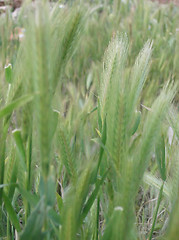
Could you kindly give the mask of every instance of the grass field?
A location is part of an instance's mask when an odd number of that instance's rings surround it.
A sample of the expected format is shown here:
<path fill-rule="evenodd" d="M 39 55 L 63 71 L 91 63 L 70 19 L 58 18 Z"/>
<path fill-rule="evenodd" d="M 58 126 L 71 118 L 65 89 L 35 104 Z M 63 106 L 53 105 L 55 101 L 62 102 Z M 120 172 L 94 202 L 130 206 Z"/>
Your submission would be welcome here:
<path fill-rule="evenodd" d="M 46 1 L 25 1 L 15 18 L 11 10 L 0 15 L 0 239 L 40 240 L 44 239 L 73 240 L 77 239 L 88 240 L 149 240 L 153 239 L 178 240 L 179 236 L 179 85 L 179 7 L 173 3 L 165 4 L 144 0 L 109 0 L 77 1 L 60 1 L 55 3 Z"/>

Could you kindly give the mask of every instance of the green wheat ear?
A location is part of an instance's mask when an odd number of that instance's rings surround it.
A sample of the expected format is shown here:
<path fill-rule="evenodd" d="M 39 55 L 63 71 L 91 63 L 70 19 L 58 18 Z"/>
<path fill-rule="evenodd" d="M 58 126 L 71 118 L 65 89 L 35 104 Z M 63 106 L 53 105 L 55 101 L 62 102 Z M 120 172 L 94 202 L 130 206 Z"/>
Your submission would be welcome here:
<path fill-rule="evenodd" d="M 23 132 L 25 139 L 28 134 L 27 129 L 27 124 L 33 124 L 37 127 L 39 141 L 38 142 L 40 150 L 40 160 L 44 174 L 44 175 L 48 175 L 49 167 L 49 161 L 51 157 L 51 145 L 53 128 L 52 124 L 53 122 L 52 101 L 58 82 L 62 82 L 62 75 L 68 61 L 72 56 L 77 46 L 82 25 L 83 14 L 81 10 L 76 8 L 72 11 L 63 10 L 59 11 L 55 10 L 51 11 L 49 5 L 38 1 L 36 5 L 35 11 L 30 11 L 27 13 L 28 17 L 28 22 L 25 22 L 25 26 L 26 30 L 25 34 L 25 38 L 22 43 L 18 52 L 13 74 L 13 79 L 8 100 L 11 101 L 23 92 L 28 93 L 32 93 L 35 95 L 34 104 L 30 104 L 23 109 L 22 119 L 18 120 L 23 122 Z"/>
<path fill-rule="evenodd" d="M 53 29 L 54 41 L 53 55 L 51 57 L 53 62 L 55 58 L 55 61 L 53 65 L 52 64 L 53 74 L 53 90 L 55 91 L 56 88 L 61 75 L 65 69 L 67 63 L 72 57 L 78 45 L 80 34 L 84 25 L 85 21 L 84 15 L 81 9 L 74 7 L 74 10 L 67 14 L 66 10 L 60 14 L 59 12 L 56 16 L 55 12 L 51 17 L 54 21 Z M 63 26 L 62 24 L 63 21 Z"/>
<path fill-rule="evenodd" d="M 114 238 L 112 239 L 132 239 L 134 232 L 134 214 L 133 210 L 136 194 L 143 175 L 146 169 L 153 148 L 160 133 L 160 125 L 166 116 L 168 107 L 172 100 L 176 91 L 176 87 L 171 84 L 166 85 L 160 95 L 155 101 L 152 108 L 152 112 L 148 114 L 148 116 L 144 126 L 141 138 L 137 146 L 138 150 L 134 149 L 132 153 L 128 143 L 133 141 L 132 136 L 136 131 L 140 122 L 137 118 L 136 110 L 138 107 L 141 93 L 146 80 L 150 65 L 150 61 L 152 50 L 152 43 L 148 41 L 137 57 L 133 68 L 130 75 L 126 74 L 125 65 L 128 46 L 126 37 L 119 38 L 117 35 L 110 43 L 105 55 L 103 78 L 101 84 L 99 97 L 101 116 L 103 120 L 106 115 L 107 133 L 107 139 L 106 146 L 109 152 L 110 156 L 108 163 L 112 168 L 114 172 L 111 176 L 111 180 L 113 181 L 113 188 L 115 192 L 114 206 L 118 205 L 114 210 L 112 215 L 107 225 L 103 239 L 108 239 L 108 229 Z M 132 124 L 135 128 L 135 132 L 131 134 Z M 121 211 L 115 210 L 119 208 Z M 135 125 L 137 121 L 137 128 Z"/>
<path fill-rule="evenodd" d="M 101 109 L 101 113 L 102 121 L 104 121 L 105 115 L 108 110 L 110 106 L 110 97 L 112 89 L 112 87 L 115 84 L 117 77 L 119 81 L 121 71 L 124 66 L 127 55 L 128 41 L 126 36 L 125 34 L 122 38 L 118 36 L 112 39 L 104 55 L 103 72 L 102 79 L 101 79 L 99 96 Z"/>
<path fill-rule="evenodd" d="M 67 131 L 62 123 L 62 118 L 61 120 L 60 127 L 58 131 L 59 147 L 60 154 L 60 158 L 62 161 L 65 167 L 67 172 L 71 179 L 74 185 L 75 183 L 76 185 L 77 173 L 74 164 L 74 160 L 72 150 L 70 146 L 70 143 Z"/>
<path fill-rule="evenodd" d="M 127 58 L 128 44 L 127 38 L 125 35 L 121 37 L 117 36 L 111 41 L 105 54 L 104 61 L 104 68 L 100 91 L 99 96 L 102 121 L 104 122 L 105 115 L 107 118 L 107 124 L 108 128 L 107 139 L 107 144 L 110 151 L 111 156 L 114 162 L 115 168 L 119 169 L 125 156 L 126 152 L 126 145 L 130 138 L 129 130 L 131 127 L 132 122 L 136 117 L 135 111 L 139 100 L 140 94 L 144 85 L 148 71 L 150 66 L 149 61 L 151 54 L 151 47 L 152 45 L 150 41 L 148 41 L 138 56 L 129 78 L 127 76 L 125 73 L 125 63 Z"/>
<path fill-rule="evenodd" d="M 173 140 L 177 142 L 177 145 L 174 147 L 178 148 L 172 153 L 172 158 L 174 162 L 172 167 L 171 172 L 170 181 L 172 185 L 172 187 L 170 190 L 170 197 L 172 205 L 172 209 L 170 214 L 169 223 L 169 224 L 166 235 L 166 239 L 172 239 L 177 240 L 179 232 L 178 228 L 179 222 L 179 217 L 178 219 L 179 213 L 179 150 L 178 146 L 179 140 L 179 113 L 174 110 L 176 109 L 172 108 L 171 108 L 169 112 L 168 120 L 173 130 L 174 130 L 175 136 Z"/>
<path fill-rule="evenodd" d="M 133 182 L 133 174 L 134 168 L 129 152 L 129 143 L 132 137 L 131 132 L 132 127 L 131 124 L 136 117 L 136 111 L 139 100 L 140 94 L 144 85 L 149 67 L 149 62 L 152 50 L 150 41 L 147 43 L 139 54 L 129 78 L 126 73 L 125 66 L 127 58 L 128 46 L 127 38 L 125 35 L 121 37 L 117 36 L 111 41 L 105 54 L 103 76 L 99 96 L 101 116 L 104 122 L 105 115 L 106 117 L 107 131 L 107 139 L 106 146 L 110 154 L 110 158 L 108 164 L 113 167 L 111 178 L 113 182 L 113 189 L 115 192 L 113 202 L 113 206 L 116 206 L 106 228 L 104 239 L 108 238 L 108 229 L 112 235 L 113 239 L 131 239 L 132 235 L 134 219 L 133 207 L 134 205 L 134 196 L 133 188 L 138 189 Z M 118 208 L 123 210 L 117 210 Z"/>

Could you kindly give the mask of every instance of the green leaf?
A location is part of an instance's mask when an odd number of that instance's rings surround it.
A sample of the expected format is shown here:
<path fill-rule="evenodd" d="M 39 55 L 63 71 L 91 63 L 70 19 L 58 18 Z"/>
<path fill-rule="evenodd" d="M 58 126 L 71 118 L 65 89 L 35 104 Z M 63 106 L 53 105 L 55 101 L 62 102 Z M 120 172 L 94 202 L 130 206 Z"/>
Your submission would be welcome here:
<path fill-rule="evenodd" d="M 59 226 L 61 223 L 61 219 L 59 214 L 57 213 L 56 212 L 54 209 L 50 208 L 48 212 L 48 216 L 51 221 L 56 225 Z"/>
<path fill-rule="evenodd" d="M 18 154 L 20 159 L 21 167 L 23 167 L 23 170 L 26 171 L 27 171 L 26 162 L 25 149 L 23 143 L 23 141 L 21 135 L 21 131 L 17 129 L 16 128 L 13 132 L 12 131 L 13 135 L 16 145 Z"/>
<path fill-rule="evenodd" d="M 86 84 L 86 88 L 88 91 L 91 85 L 93 80 L 93 76 L 92 72 L 90 72 L 87 77 Z"/>
<path fill-rule="evenodd" d="M 37 204 L 39 200 L 39 197 L 37 195 L 30 193 L 32 192 L 27 191 L 20 186 L 18 184 L 18 187 L 19 191 L 24 199 L 28 202 L 29 202 L 32 207 L 35 207 Z"/>
<path fill-rule="evenodd" d="M 15 192 L 15 188 L 19 185 L 16 184 L 18 172 L 17 164 L 16 159 L 13 155 L 13 154 L 9 157 L 12 159 L 8 159 L 8 163 L 9 162 L 7 166 L 6 165 L 6 169 L 7 173 L 6 171 L 5 181 L 8 183 L 16 183 L 14 184 L 10 184 L 10 185 L 7 189 L 7 195 L 9 198 L 11 202 L 12 200 Z"/>
<path fill-rule="evenodd" d="M 99 108 L 97 106 L 95 107 L 89 112 L 88 111 L 88 115 L 92 114 L 94 112 Z"/>
<path fill-rule="evenodd" d="M 54 134 L 55 134 L 58 123 L 59 116 L 59 112 L 55 110 L 53 110 L 52 125 L 51 123 L 52 127 L 51 134 L 51 138 L 53 138 Z"/>
<path fill-rule="evenodd" d="M 6 145 L 6 140 L 9 124 L 5 123 L 7 124 L 2 124 L 1 125 L 2 121 L 0 121 L 0 133 L 1 131 L 0 136 L 0 184 L 3 184 L 4 182 L 5 165 L 5 161 Z M 0 188 L 0 205 L 2 204 L 3 188 Z"/>
<path fill-rule="evenodd" d="M 157 218 L 159 207 L 162 199 L 163 193 L 163 189 L 164 183 L 163 183 L 160 189 L 159 196 L 158 197 L 157 204 L 153 219 L 153 222 L 150 234 L 148 239 L 151 240 L 152 238 L 153 233 L 154 231 L 155 225 Z"/>
<path fill-rule="evenodd" d="M 109 170 L 109 168 L 104 174 L 102 177 L 102 179 L 97 181 L 96 186 L 94 190 L 88 200 L 83 209 L 81 217 L 81 223 L 87 215 L 93 204 L 96 198 L 99 191 L 100 187 L 103 183 L 106 177 Z"/>
<path fill-rule="evenodd" d="M 104 151 L 104 147 L 102 147 L 105 146 L 107 137 L 107 126 L 106 119 L 105 117 L 104 121 L 102 133 L 101 141 L 103 145 L 103 146 L 101 146 L 100 145 L 100 150 L 99 157 L 98 168 L 97 166 L 98 170 L 99 170 L 99 169 L 103 155 Z"/>
<path fill-rule="evenodd" d="M 56 197 L 58 209 L 60 213 L 61 213 L 63 205 L 63 201 L 61 197 L 58 193 L 56 193 Z"/>
<path fill-rule="evenodd" d="M 9 84 L 12 83 L 12 65 L 11 64 L 7 64 L 9 65 L 5 66 L 5 79 Z"/>
<path fill-rule="evenodd" d="M 44 182 L 44 180 L 41 176 L 39 187 L 39 192 L 41 197 L 46 196 L 46 204 L 49 206 L 54 206 L 55 202 L 56 195 L 55 194 L 56 190 L 56 186 L 53 176 L 49 176 L 48 180 L 46 181 L 48 182 Z"/>
<path fill-rule="evenodd" d="M 13 186 L 17 187 L 19 185 L 15 183 L 10 183 L 8 184 L 0 184 L 0 188 L 3 188 L 9 186 Z"/>
<path fill-rule="evenodd" d="M 26 95 L 25 95 L 17 99 L 10 103 L 6 106 L 4 108 L 0 109 L 0 119 L 10 114 L 16 109 L 20 107 L 33 100 L 33 96 L 28 94 Z"/>
<path fill-rule="evenodd" d="M 138 110 L 136 114 L 136 118 L 133 128 L 131 130 L 131 135 L 134 135 L 136 132 L 140 123 L 141 117 L 141 112 L 139 111 Z"/>
<path fill-rule="evenodd" d="M 98 124 L 100 132 L 102 131 L 102 125 L 101 112 L 100 100 L 98 97 L 98 105 L 97 109 L 98 115 Z"/>
<path fill-rule="evenodd" d="M 156 177 L 150 173 L 149 172 L 145 172 L 144 175 L 144 182 L 150 186 L 152 186 L 158 190 L 160 190 L 161 187 L 163 183 L 161 179 Z M 170 190 L 172 187 L 171 183 L 169 182 L 165 182 L 163 190 L 163 192 L 166 198 L 167 197 L 169 200 L 170 198 Z"/>
<path fill-rule="evenodd" d="M 48 206 L 52 206 L 53 207 L 55 205 L 56 195 L 55 196 L 56 192 L 56 184 L 54 179 L 53 176 L 49 176 L 49 178 L 47 182 L 47 195 L 46 193 L 47 200 L 47 204 Z"/>
<path fill-rule="evenodd" d="M 155 151 L 156 153 L 156 158 L 159 169 L 161 176 L 162 180 L 165 181 L 166 179 L 166 172 L 165 157 L 165 142 L 163 134 L 158 140 L 158 142 L 157 142 Z"/>
<path fill-rule="evenodd" d="M 34 239 L 35 240 L 44 239 L 45 235 L 42 231 L 43 225 L 44 225 L 45 217 L 45 202 L 43 197 L 39 202 L 36 207 L 32 212 L 27 221 L 27 223 L 21 235 L 20 234 L 20 239 L 23 240 L 30 240 Z"/>
<path fill-rule="evenodd" d="M 3 198 L 6 210 L 8 212 L 9 216 L 10 219 L 12 223 L 18 232 L 22 231 L 21 230 L 20 224 L 16 213 L 9 199 L 6 195 L 7 194 L 3 193 Z"/>
<path fill-rule="evenodd" d="M 106 119 L 105 117 L 104 121 L 102 133 L 101 139 L 92 139 L 93 141 L 98 143 L 100 145 L 99 156 L 97 167 L 95 168 L 91 178 L 91 183 L 95 183 L 96 181 L 97 176 L 101 163 L 104 151 L 105 150 L 106 150 L 105 146 L 107 137 L 107 130 L 106 123 Z"/>
<path fill-rule="evenodd" d="M 28 176 L 27 181 L 28 179 L 27 184 L 27 189 L 30 190 L 31 188 L 31 174 L 32 168 L 31 170 L 32 166 L 31 168 L 32 162 L 32 130 L 31 128 L 28 140 L 27 149 L 27 153 L 26 157 L 27 155 L 26 159 L 27 165 L 26 163 L 27 167 Z"/>

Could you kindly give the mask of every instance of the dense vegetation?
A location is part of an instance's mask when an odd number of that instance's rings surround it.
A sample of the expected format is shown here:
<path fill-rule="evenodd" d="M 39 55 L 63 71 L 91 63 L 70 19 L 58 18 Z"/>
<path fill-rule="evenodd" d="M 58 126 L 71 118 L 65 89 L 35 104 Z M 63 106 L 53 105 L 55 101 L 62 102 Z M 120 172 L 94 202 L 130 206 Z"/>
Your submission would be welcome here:
<path fill-rule="evenodd" d="M 25 2 L 16 18 L 10 12 L 0 15 L 0 224 L 0 238 L 5 239 L 49 239 L 72 240 L 78 239 L 109 240 L 158 239 L 177 240 L 179 235 L 179 120 L 178 104 L 179 34 L 177 23 L 179 10 L 176 5 L 161 5 L 148 1 L 130 0 L 122 1 L 118 0 L 104 1 L 69 1 L 64 5 L 49 3 L 47 1 Z"/>

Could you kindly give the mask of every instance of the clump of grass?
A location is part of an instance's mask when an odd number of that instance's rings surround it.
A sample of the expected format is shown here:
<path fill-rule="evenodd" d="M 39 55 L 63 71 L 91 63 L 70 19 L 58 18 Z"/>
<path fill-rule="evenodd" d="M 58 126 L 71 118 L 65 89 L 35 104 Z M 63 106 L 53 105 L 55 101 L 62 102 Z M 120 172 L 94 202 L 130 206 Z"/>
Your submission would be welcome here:
<path fill-rule="evenodd" d="M 168 55 L 167 49 L 161 56 L 162 60 L 157 59 L 157 50 L 161 53 L 162 38 L 163 34 L 169 41 L 169 34 L 163 32 L 163 21 L 159 17 L 166 19 L 163 10 L 152 12 L 161 24 L 155 26 L 148 14 L 153 10 L 153 4 L 144 6 L 141 0 L 139 4 L 139 9 L 135 9 L 136 1 L 121 2 L 113 1 L 115 8 L 111 8 L 110 2 L 104 9 L 101 5 L 85 13 L 86 5 L 67 4 L 62 10 L 55 4 L 52 8 L 48 2 L 37 1 L 33 8 L 29 5 L 24 5 L 25 18 L 22 25 L 26 29 L 23 41 L 17 44 L 17 49 L 8 52 L 9 43 L 5 34 L 1 32 L 3 65 L 7 60 L 13 64 L 5 68 L 0 76 L 4 86 L 1 90 L 0 109 L 0 186 L 0 218 L 2 223 L 0 231 L 0 235 L 9 239 L 49 239 L 64 239 L 68 240 L 81 239 L 151 239 L 158 235 L 167 239 L 177 239 L 178 209 L 178 114 L 173 103 L 179 86 L 175 83 L 175 68 L 167 69 L 159 74 Z M 118 34 L 116 30 L 121 30 L 128 25 L 128 15 L 131 11 L 134 22 L 130 29 L 126 28 L 127 34 Z M 92 35 L 99 29 L 103 29 L 97 43 L 96 36 Z M 157 83 L 157 90 L 152 93 L 154 75 Z M 167 224 L 165 229 L 157 225 L 161 220 Z M 152 35 L 144 29 L 150 25 L 152 29 Z M 143 39 L 139 39 L 138 30 L 144 33 Z M 140 201 L 153 202 L 153 196 L 158 200 L 151 204 Z M 22 24 L 22 13 L 17 22 Z M 168 136 L 168 127 L 174 135 Z M 163 86 L 159 91 L 160 77 Z M 167 81 L 171 72 L 173 80 Z M 175 63 L 170 58 L 170 67 Z M 119 10 L 124 19 L 117 15 Z M 106 46 L 103 61 L 101 57 Z M 155 31 L 159 31 L 159 36 L 155 36 Z M 143 226 L 138 226 L 139 219 Z M 174 42 L 170 47 L 174 50 Z M 143 195 L 139 189 L 143 189 Z M 163 207 L 167 208 L 163 213 Z"/>

